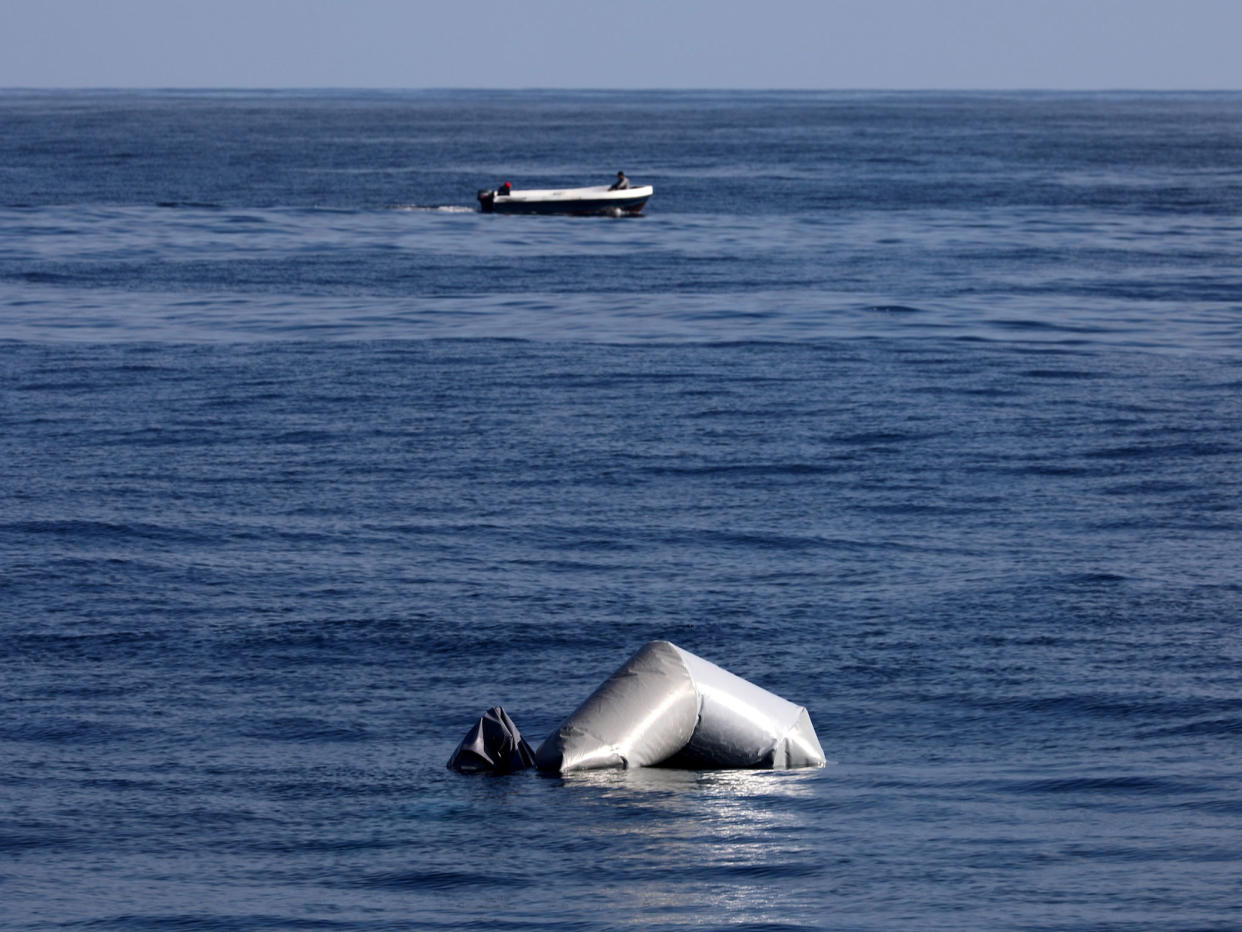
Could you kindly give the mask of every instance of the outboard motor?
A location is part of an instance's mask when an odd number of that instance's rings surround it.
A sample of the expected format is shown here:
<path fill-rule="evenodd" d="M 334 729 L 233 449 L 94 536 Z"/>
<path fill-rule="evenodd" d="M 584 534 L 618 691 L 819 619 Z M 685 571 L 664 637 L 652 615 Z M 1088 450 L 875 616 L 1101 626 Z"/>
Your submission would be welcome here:
<path fill-rule="evenodd" d="M 477 198 L 480 203 L 482 212 L 493 212 L 494 200 L 496 192 L 492 190 L 484 189 L 480 189 L 477 194 Z"/>

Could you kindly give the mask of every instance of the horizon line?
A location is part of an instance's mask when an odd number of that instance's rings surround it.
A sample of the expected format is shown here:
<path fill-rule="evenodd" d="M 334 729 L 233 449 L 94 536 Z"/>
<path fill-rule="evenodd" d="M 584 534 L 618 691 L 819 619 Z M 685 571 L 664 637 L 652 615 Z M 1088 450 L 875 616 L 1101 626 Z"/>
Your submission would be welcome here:
<path fill-rule="evenodd" d="M 555 85 L 507 86 L 473 85 L 435 85 L 413 86 L 387 85 L 126 85 L 67 85 L 0 85 L 0 92 L 130 92 L 137 91 L 160 92 L 373 92 L 398 93 L 443 92 L 528 93 L 574 92 L 579 93 L 887 93 L 917 94 L 1015 93 L 1070 94 L 1233 93 L 1242 92 L 1242 87 L 1039 87 L 1035 86 L 893 87 L 815 87 L 779 86 L 747 87 L 683 86 L 581 86 Z"/>

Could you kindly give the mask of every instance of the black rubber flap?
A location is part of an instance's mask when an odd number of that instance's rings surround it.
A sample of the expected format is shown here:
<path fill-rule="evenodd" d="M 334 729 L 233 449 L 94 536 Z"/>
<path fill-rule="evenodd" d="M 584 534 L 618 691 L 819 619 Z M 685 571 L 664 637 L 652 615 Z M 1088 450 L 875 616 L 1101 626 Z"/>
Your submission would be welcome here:
<path fill-rule="evenodd" d="M 457 747 L 447 765 L 451 769 L 464 773 L 508 773 L 528 768 L 534 765 L 534 755 L 530 746 L 522 737 L 516 725 L 502 707 L 492 707 L 480 718 Z"/>

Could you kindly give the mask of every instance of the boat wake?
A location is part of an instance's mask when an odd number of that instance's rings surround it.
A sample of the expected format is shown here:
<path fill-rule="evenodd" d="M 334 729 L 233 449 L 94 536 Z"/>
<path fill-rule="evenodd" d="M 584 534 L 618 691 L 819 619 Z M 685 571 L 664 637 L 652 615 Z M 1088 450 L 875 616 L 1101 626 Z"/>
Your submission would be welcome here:
<path fill-rule="evenodd" d="M 398 204 L 396 205 L 391 205 L 391 209 L 400 211 L 423 212 L 460 213 L 473 213 L 477 211 L 477 208 L 463 205 L 406 205 Z"/>

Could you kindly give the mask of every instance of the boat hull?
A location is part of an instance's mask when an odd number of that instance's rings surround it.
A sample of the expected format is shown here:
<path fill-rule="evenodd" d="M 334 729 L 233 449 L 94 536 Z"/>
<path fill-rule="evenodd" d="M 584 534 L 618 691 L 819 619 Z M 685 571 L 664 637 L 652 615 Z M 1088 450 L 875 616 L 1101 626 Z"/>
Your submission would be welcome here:
<path fill-rule="evenodd" d="M 486 213 L 522 214 L 597 215 L 636 215 L 641 213 L 653 192 L 651 185 L 627 190 L 612 191 L 607 188 L 588 188 L 580 189 L 513 191 L 507 196 L 494 191 L 481 191 L 477 194 L 481 210 Z"/>

